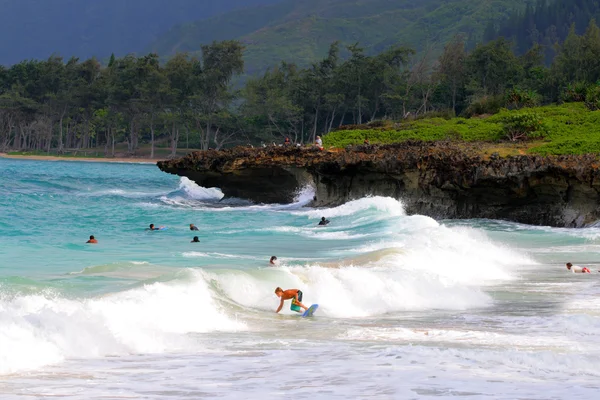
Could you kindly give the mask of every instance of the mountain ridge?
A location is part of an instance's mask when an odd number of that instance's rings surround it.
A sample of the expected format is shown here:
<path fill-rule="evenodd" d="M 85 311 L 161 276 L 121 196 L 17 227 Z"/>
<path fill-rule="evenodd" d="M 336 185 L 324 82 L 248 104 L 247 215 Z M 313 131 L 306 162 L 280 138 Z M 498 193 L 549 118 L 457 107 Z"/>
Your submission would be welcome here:
<path fill-rule="evenodd" d="M 236 11 L 201 21 L 173 27 L 150 46 L 150 50 L 166 56 L 177 51 L 196 53 L 201 45 L 216 40 L 238 40 L 246 45 L 246 65 L 248 74 L 260 73 L 284 60 L 304 66 L 325 55 L 332 41 L 340 41 L 346 45 L 358 42 L 372 54 L 382 51 L 392 45 L 400 44 L 421 50 L 430 47 L 440 48 L 456 34 L 465 34 L 472 45 L 481 41 L 486 26 L 490 20 L 504 20 L 527 3 L 517 0 L 425 0 L 418 2 L 407 0 L 300 0 L 287 0 L 277 4 L 246 9 L 242 12 Z M 240 25 L 241 20 L 250 21 Z"/>

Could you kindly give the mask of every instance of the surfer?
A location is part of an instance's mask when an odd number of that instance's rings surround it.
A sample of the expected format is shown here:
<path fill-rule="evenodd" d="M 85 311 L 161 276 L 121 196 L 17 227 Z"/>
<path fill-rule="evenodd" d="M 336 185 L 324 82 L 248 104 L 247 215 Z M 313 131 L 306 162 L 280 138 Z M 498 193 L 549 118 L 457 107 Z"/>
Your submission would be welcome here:
<path fill-rule="evenodd" d="M 269 263 L 272 265 L 277 265 L 278 263 L 277 259 L 278 260 L 276 256 L 272 256 L 270 259 Z"/>
<path fill-rule="evenodd" d="M 156 228 L 154 224 L 150 224 L 149 226 L 150 227 L 146 229 L 152 231 L 156 231 L 160 230 L 164 228 L 164 226 L 159 227 L 161 228 Z"/>
<path fill-rule="evenodd" d="M 193 241 L 192 239 L 191 243 L 199 243 L 200 241 L 199 242 L 199 238 L 198 236 L 194 236 Z"/>
<path fill-rule="evenodd" d="M 289 289 L 284 291 L 282 288 L 278 287 L 274 290 L 276 295 L 281 298 L 280 304 L 275 313 L 279 313 L 283 307 L 285 300 L 292 300 L 292 304 L 291 309 L 294 311 L 300 312 L 300 308 L 307 310 L 308 308 L 301 303 L 303 294 L 301 290 L 295 289 Z"/>
<path fill-rule="evenodd" d="M 329 224 L 331 222 L 324 217 L 322 217 L 322 218 L 318 225 L 321 226 L 325 226 Z"/>
<path fill-rule="evenodd" d="M 199 228 L 193 224 L 190 224 L 190 230 L 193 231 L 199 231 Z"/>
<path fill-rule="evenodd" d="M 575 266 L 571 263 L 570 262 L 566 263 L 566 268 L 570 271 L 574 273 L 591 273 L 591 271 L 586 267 Z"/>
<path fill-rule="evenodd" d="M 92 235 L 88 238 L 90 239 L 85 243 L 92 244 L 96 244 L 99 242 L 95 239 L 94 235 Z"/>

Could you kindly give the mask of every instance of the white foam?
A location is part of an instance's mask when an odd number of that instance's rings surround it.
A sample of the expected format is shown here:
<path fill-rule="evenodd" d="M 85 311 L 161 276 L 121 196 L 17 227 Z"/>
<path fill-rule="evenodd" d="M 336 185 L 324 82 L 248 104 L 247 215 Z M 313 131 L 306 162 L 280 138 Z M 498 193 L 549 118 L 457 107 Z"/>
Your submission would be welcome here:
<path fill-rule="evenodd" d="M 184 192 L 189 198 L 197 200 L 218 200 L 223 199 L 224 195 L 220 189 L 216 188 L 205 188 L 198 185 L 186 177 L 180 177 L 180 184 L 178 189 Z"/>
<path fill-rule="evenodd" d="M 401 201 L 388 197 L 374 196 L 348 202 L 340 206 L 326 209 L 318 209 L 294 212 L 297 215 L 305 215 L 311 218 L 319 218 L 323 216 L 327 218 L 346 216 L 356 214 L 362 211 L 372 210 L 387 216 L 399 216 L 406 215 Z"/>
<path fill-rule="evenodd" d="M 190 283 L 165 284 L 157 283 L 131 290 L 88 300 L 74 300 L 57 297 L 41 296 L 21 296 L 11 299 L 0 299 L 0 374 L 11 373 L 62 361 L 67 358 L 90 358 L 109 355 L 149 353 L 160 353 L 184 348 L 189 349 L 197 345 L 186 334 L 192 332 L 233 331 L 245 329 L 245 324 L 232 319 L 215 302 L 205 280 L 200 275 Z"/>

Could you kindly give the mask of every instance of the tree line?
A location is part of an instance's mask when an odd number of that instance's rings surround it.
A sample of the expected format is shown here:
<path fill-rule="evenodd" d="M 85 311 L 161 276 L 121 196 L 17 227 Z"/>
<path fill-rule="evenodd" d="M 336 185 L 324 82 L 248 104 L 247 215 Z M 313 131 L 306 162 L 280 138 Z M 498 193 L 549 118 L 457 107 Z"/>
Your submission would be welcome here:
<path fill-rule="evenodd" d="M 73 58 L 65 62 L 59 56 L 43 61 L 25 61 L 8 68 L 0 68 L 0 149 L 58 151 L 69 149 L 104 148 L 105 155 L 115 155 L 115 143 L 127 143 L 127 152 L 133 155 L 142 143 L 150 146 L 152 157 L 157 143 L 170 146 L 173 156 L 185 138 L 186 147 L 206 149 L 238 144 L 281 143 L 286 136 L 296 143 L 312 143 L 317 136 L 346 125 L 376 124 L 381 119 L 403 120 L 431 115 L 468 116 L 498 112 L 502 108 L 518 108 L 563 101 L 585 101 L 593 109 L 600 107 L 600 30 L 593 20 L 581 35 L 572 24 L 565 40 L 554 46 L 555 55 L 550 64 L 545 64 L 545 47 L 537 43 L 522 54 L 516 53 L 513 41 L 499 38 L 468 51 L 463 37 L 457 36 L 447 44 L 438 58 L 430 48 L 417 55 L 412 49 L 397 46 L 370 57 L 359 45 L 343 46 L 333 43 L 326 57 L 306 69 L 284 62 L 259 76 L 247 79 L 241 88 L 232 87 L 232 81 L 243 73 L 243 46 L 234 40 L 203 46 L 200 58 L 180 53 L 161 65 L 157 55 L 114 57 L 103 67 L 95 58 L 83 62 Z"/>

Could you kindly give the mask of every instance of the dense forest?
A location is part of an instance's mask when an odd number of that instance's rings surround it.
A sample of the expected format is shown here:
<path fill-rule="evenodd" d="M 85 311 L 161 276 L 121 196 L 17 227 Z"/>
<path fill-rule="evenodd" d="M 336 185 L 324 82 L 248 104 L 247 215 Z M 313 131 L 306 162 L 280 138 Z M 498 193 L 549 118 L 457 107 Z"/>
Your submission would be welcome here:
<path fill-rule="evenodd" d="M 416 55 L 414 50 L 396 46 L 370 57 L 358 44 L 342 48 L 351 55 L 341 59 L 342 46 L 334 42 L 325 58 L 306 68 L 283 62 L 259 77 L 248 80 L 246 86 L 239 90 L 232 90 L 231 79 L 243 72 L 243 45 L 235 41 L 218 42 L 204 46 L 200 59 L 181 52 L 162 66 L 156 54 L 139 57 L 112 58 L 105 68 L 94 58 L 83 61 L 53 57 L 45 61 L 25 61 L 8 68 L 0 68 L 0 150 L 37 150 L 62 152 L 66 149 L 103 148 L 106 155 L 114 154 L 115 143 L 127 143 L 127 152 L 134 155 L 141 144 L 149 143 L 153 156 L 156 143 L 169 144 L 173 154 L 183 140 L 187 148 L 220 148 L 227 145 L 282 141 L 286 136 L 296 143 L 312 143 L 316 135 L 325 134 L 343 125 L 375 124 L 382 119 L 404 120 L 434 115 L 458 115 L 468 116 L 497 113 L 501 108 L 518 108 L 563 101 L 583 101 L 592 109 L 600 108 L 600 30 L 593 20 L 581 36 L 573 24 L 565 40 L 556 47 L 557 54 L 550 66 L 544 65 L 544 49 L 537 44 L 522 55 L 515 54 L 511 41 L 501 38 L 467 51 L 464 37 L 456 36 L 437 60 L 429 53 Z"/>
<path fill-rule="evenodd" d="M 485 34 L 485 41 L 490 41 L 500 36 L 504 37 L 514 42 L 517 54 L 523 54 L 535 45 L 540 45 L 544 47 L 546 63 L 551 63 L 556 54 L 555 45 L 566 38 L 572 26 L 575 25 L 577 33 L 582 34 L 591 20 L 600 21 L 600 2 L 593 0 L 536 0 L 536 4 L 528 3 L 525 9 L 513 14 L 508 20 L 501 21 L 499 25 L 493 21 L 487 28 Z"/>

